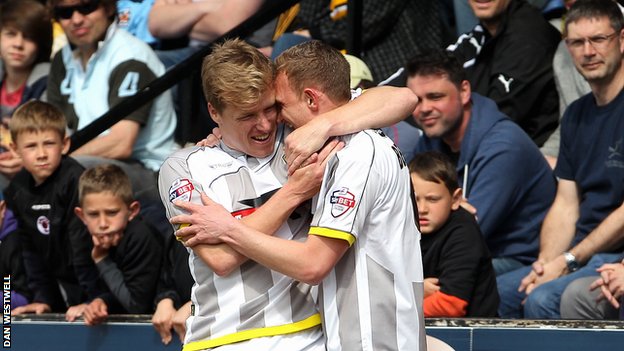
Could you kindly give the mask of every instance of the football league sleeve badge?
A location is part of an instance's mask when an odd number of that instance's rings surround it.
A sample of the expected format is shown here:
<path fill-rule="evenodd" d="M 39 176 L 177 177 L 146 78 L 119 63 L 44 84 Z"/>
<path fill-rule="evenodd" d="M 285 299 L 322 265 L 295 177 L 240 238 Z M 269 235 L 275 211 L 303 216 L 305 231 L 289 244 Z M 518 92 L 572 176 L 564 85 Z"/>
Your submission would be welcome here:
<path fill-rule="evenodd" d="M 349 192 L 349 189 L 345 187 L 341 188 L 341 189 L 333 191 L 329 199 L 331 207 L 331 214 L 335 219 L 342 216 L 355 207 L 356 203 L 355 197 L 353 193 Z"/>
<path fill-rule="evenodd" d="M 189 179 L 181 178 L 174 181 L 169 189 L 169 202 L 180 201 L 190 201 L 191 199 L 192 193 L 195 188 L 191 181 Z"/>

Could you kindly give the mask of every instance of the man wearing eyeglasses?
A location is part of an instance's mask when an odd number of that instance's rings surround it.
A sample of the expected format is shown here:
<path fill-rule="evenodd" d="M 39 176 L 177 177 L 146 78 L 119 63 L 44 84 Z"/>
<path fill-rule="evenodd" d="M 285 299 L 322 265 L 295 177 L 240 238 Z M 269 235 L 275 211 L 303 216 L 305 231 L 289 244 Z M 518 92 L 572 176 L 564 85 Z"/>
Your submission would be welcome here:
<path fill-rule="evenodd" d="M 69 42 L 53 59 L 48 82 L 48 101 L 62 110 L 68 119 L 68 127 L 73 130 L 83 129 L 122 100 L 133 95 L 166 70 L 148 45 L 118 27 L 115 20 L 117 0 L 47 0 L 54 18 L 64 30 Z M 166 92 L 136 111 L 126 116 L 107 131 L 74 151 L 72 155 L 86 167 L 103 162 L 113 162 L 122 167 L 131 178 L 135 193 L 143 195 L 139 198 L 144 208 L 146 203 L 151 204 L 165 216 L 158 197 L 155 173 L 165 159 L 175 148 L 173 138 L 176 120 L 170 93 Z"/>
<path fill-rule="evenodd" d="M 565 112 L 561 127 L 561 145 L 555 173 L 559 180 L 556 197 L 542 225 L 540 254 L 531 267 L 525 267 L 498 277 L 498 284 L 501 301 L 499 313 L 502 317 L 523 317 L 536 319 L 560 317 L 560 302 L 562 294 L 568 285 L 576 279 L 596 275 L 596 269 L 604 264 L 621 261 L 624 244 L 624 109 L 624 68 L 622 64 L 624 45 L 624 17 L 613 0 L 579 0 L 571 8 L 566 18 L 565 33 L 566 44 L 577 69 L 589 83 L 591 92 L 572 103 Z"/>

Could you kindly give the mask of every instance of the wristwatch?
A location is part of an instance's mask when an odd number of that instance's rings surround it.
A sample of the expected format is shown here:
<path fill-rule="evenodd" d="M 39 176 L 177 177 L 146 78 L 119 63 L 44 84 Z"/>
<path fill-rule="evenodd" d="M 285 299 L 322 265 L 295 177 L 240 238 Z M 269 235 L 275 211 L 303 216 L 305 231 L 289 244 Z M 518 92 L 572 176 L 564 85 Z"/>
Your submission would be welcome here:
<path fill-rule="evenodd" d="M 575 256 L 570 252 L 565 252 L 563 253 L 566 263 L 569 272 L 574 272 L 580 268 L 580 265 Z"/>

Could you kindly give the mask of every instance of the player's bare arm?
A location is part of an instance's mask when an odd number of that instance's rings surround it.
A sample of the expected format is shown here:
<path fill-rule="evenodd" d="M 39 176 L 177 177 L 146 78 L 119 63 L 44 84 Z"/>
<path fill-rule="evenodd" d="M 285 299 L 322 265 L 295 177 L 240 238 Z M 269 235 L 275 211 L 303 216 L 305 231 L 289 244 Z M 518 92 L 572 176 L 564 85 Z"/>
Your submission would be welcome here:
<path fill-rule="evenodd" d="M 286 162 L 289 166 L 289 174 L 295 171 L 311 155 L 319 150 L 330 137 L 349 134 L 361 131 L 365 129 L 386 127 L 394 124 L 404 119 L 414 111 L 418 102 L 417 96 L 408 88 L 401 88 L 385 86 L 370 89 L 354 100 L 335 109 L 318 116 L 306 124 L 291 132 L 285 141 Z"/>
<path fill-rule="evenodd" d="M 327 160 L 343 147 L 343 143 L 336 141 L 331 141 L 321 151 L 315 162 L 300 169 L 290 177 L 288 182 L 262 206 L 249 216 L 242 219 L 243 223 L 264 233 L 274 233 L 287 219 L 297 206 L 317 193 L 321 183 Z M 204 206 L 186 202 L 174 204 L 188 213 L 170 218 L 173 224 L 189 223 L 190 225 L 176 231 L 176 236 L 188 246 L 217 274 L 221 276 L 227 275 L 247 260 L 247 256 L 242 255 L 225 244 L 210 242 L 210 238 L 206 229 L 209 225 L 209 219 L 205 217 L 208 197 L 202 193 L 202 201 Z"/>
<path fill-rule="evenodd" d="M 324 147 L 314 161 L 299 170 L 290 177 L 285 185 L 279 190 L 264 204 L 253 213 L 241 219 L 246 225 L 264 232 L 273 233 L 279 228 L 298 205 L 314 196 L 318 192 L 324 172 L 326 161 L 345 145 L 334 139 Z M 175 206 L 187 213 L 175 216 L 170 219 L 171 224 L 187 224 L 176 231 L 176 236 L 189 247 L 193 247 L 199 244 L 215 243 L 207 241 L 211 238 L 204 230 L 206 220 L 202 210 L 206 204 L 202 205 L 181 201 L 175 202 Z M 202 193 L 202 201 L 207 200 L 207 196 Z"/>
<path fill-rule="evenodd" d="M 232 218 L 224 207 L 208 198 L 204 210 L 205 224 L 204 229 L 207 235 L 206 242 L 215 243 L 224 242 L 247 257 L 271 269 L 282 273 L 302 282 L 314 285 L 320 283 L 344 254 L 349 247 L 349 243 L 343 240 L 312 235 L 303 243 L 274 237 L 248 227 L 243 223 Z"/>

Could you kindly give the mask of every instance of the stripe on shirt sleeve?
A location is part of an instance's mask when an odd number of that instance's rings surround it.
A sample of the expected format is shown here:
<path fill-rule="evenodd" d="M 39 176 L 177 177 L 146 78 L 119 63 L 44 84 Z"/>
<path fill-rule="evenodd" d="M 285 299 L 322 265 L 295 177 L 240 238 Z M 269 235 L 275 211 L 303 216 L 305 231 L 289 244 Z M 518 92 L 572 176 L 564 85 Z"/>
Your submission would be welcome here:
<path fill-rule="evenodd" d="M 310 227 L 309 234 L 337 239 L 343 240 L 348 242 L 349 246 L 352 246 L 356 239 L 354 235 L 350 233 L 338 230 L 328 228 L 318 227 Z"/>

